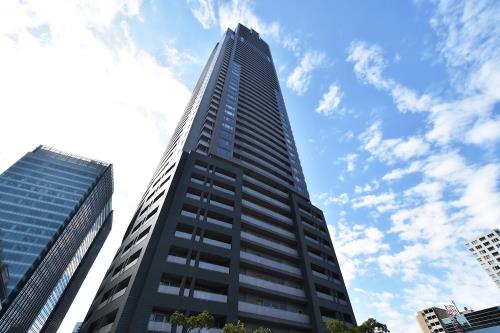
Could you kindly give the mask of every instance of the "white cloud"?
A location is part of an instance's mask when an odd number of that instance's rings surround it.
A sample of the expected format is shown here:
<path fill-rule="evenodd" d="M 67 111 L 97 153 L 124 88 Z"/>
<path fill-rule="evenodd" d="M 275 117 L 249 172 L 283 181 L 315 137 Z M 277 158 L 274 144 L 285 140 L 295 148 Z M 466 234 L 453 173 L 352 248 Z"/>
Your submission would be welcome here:
<path fill-rule="evenodd" d="M 368 129 L 359 136 L 363 146 L 361 146 L 373 156 L 384 162 L 392 163 L 398 160 L 407 160 L 413 158 L 413 157 L 422 155 L 428 152 L 430 145 L 421 138 L 417 137 L 410 137 L 405 140 L 400 138 L 390 139 L 383 139 L 383 134 L 381 128 L 381 123 L 377 121 L 371 125 Z"/>
<path fill-rule="evenodd" d="M 340 266 L 342 267 L 342 272 L 345 282 L 348 284 L 353 281 L 356 276 L 364 274 L 367 262 L 366 258 L 368 258 L 378 253 L 388 251 L 389 245 L 383 242 L 384 235 L 382 231 L 373 226 L 369 226 L 356 224 L 351 227 L 341 221 L 336 229 L 333 225 L 328 225 L 328 229 L 334 245 Z"/>
<path fill-rule="evenodd" d="M 337 196 L 324 192 L 326 193 L 317 194 L 313 195 L 314 199 L 316 199 L 320 201 L 324 206 L 328 206 L 330 204 L 339 204 L 343 205 L 349 202 L 349 197 L 347 193 L 341 193 L 341 194 Z"/>
<path fill-rule="evenodd" d="M 340 160 L 347 162 L 346 163 L 346 171 L 348 172 L 352 172 L 355 170 L 356 166 L 356 160 L 358 156 L 358 155 L 354 153 L 350 153 L 340 158 Z"/>
<path fill-rule="evenodd" d="M 404 191 L 405 198 L 421 198 L 427 201 L 436 201 L 440 200 L 443 194 L 444 186 L 442 183 L 436 181 L 432 182 L 423 182 L 419 184 Z"/>
<path fill-rule="evenodd" d="M 475 144 L 481 144 L 496 141 L 500 139 L 500 118 L 493 119 L 489 119 L 477 122 L 466 134 L 466 141 Z"/>
<path fill-rule="evenodd" d="M 216 24 L 217 21 L 213 0 L 186 0 L 193 14 L 203 27 L 205 30 Z"/>
<path fill-rule="evenodd" d="M 289 35 L 285 35 L 282 39 L 282 43 L 283 47 L 292 51 L 297 57 L 300 55 L 301 49 L 300 42 L 299 38 Z"/>
<path fill-rule="evenodd" d="M 413 161 L 408 167 L 404 168 L 400 168 L 391 170 L 391 171 L 383 176 L 382 179 L 388 181 L 400 179 L 405 176 L 409 174 L 414 173 L 421 170 L 422 165 L 422 161 Z"/>
<path fill-rule="evenodd" d="M 329 116 L 333 115 L 335 110 L 339 107 L 343 96 L 343 92 L 341 90 L 340 86 L 336 84 L 331 84 L 327 92 L 323 95 L 321 100 L 318 106 L 315 110 L 316 112 L 324 114 L 325 116 Z"/>
<path fill-rule="evenodd" d="M 82 320 L 112 259 L 135 208 L 163 152 L 169 137 L 191 94 L 169 68 L 160 65 L 152 55 L 138 47 L 129 36 L 127 25 L 123 21 L 124 15 L 139 20 L 140 2 L 110 1 L 103 2 L 59 1 L 46 2 L 32 1 L 1 1 L 0 6 L 2 17 L 0 24 L 0 89 L 2 96 L 0 103 L 2 119 L 0 123 L 0 170 L 5 169 L 24 154 L 40 144 L 46 144 L 62 150 L 114 163 L 115 191 L 113 202 L 115 211 L 113 229 L 58 332 L 69 332 L 77 321 Z"/>
<path fill-rule="evenodd" d="M 175 40 L 170 40 L 166 42 L 164 47 L 165 51 L 166 64 L 177 76 L 181 76 L 187 69 L 192 67 L 193 65 L 202 63 L 202 60 L 198 57 L 190 53 L 185 51 L 181 51 L 175 47 Z"/>
<path fill-rule="evenodd" d="M 324 63 L 326 56 L 324 52 L 312 51 L 306 51 L 300 61 L 298 66 L 294 69 L 287 79 L 286 86 L 299 95 L 304 94 L 308 89 L 310 84 L 311 78 L 311 72 Z"/>
<path fill-rule="evenodd" d="M 370 183 L 368 183 L 363 186 L 356 185 L 355 188 L 355 193 L 359 194 L 364 192 L 365 193 L 373 191 L 378 189 L 380 185 L 378 181 L 374 180 Z"/>
<path fill-rule="evenodd" d="M 376 44 L 369 46 L 363 41 L 353 41 L 349 47 L 347 61 L 354 63 L 354 72 L 359 79 L 366 84 L 372 85 L 378 88 L 387 88 L 393 83 L 385 79 L 382 74 L 383 70 L 386 66 L 386 62 L 383 57 L 383 51 L 381 47 Z"/>
<path fill-rule="evenodd" d="M 500 5 L 495 1 L 475 2 L 460 1 L 452 2 L 441 1 L 437 6 L 437 10 L 430 21 L 440 40 L 437 51 L 445 62 L 450 76 L 454 95 L 446 100 L 434 97 L 430 94 L 421 94 L 382 74 L 388 62 L 384 59 L 382 49 L 378 44 L 370 45 L 362 41 L 353 41 L 348 51 L 347 61 L 354 63 L 354 72 L 360 81 L 390 94 L 399 110 L 403 112 L 426 112 L 428 121 L 432 128 L 425 135 L 426 139 L 443 145 L 455 140 L 479 145 L 498 139 L 499 133 L 493 129 L 498 123 L 492 116 L 493 108 L 500 100 L 500 92 L 497 88 L 500 84 L 500 30 L 497 18 L 500 14 Z M 473 124 L 478 126 L 471 130 Z"/>
<path fill-rule="evenodd" d="M 396 202 L 396 195 L 391 192 L 386 192 L 388 193 L 374 194 L 367 195 L 352 199 L 352 208 L 370 208 L 375 207 L 379 213 L 383 213 L 387 211 L 393 210 L 397 208 L 398 206 Z"/>
<path fill-rule="evenodd" d="M 280 37 L 281 28 L 279 23 L 275 22 L 267 23 L 261 20 L 255 13 L 253 9 L 253 2 L 246 0 L 233 0 L 226 3 L 220 3 L 218 12 L 219 20 L 219 26 L 222 32 L 229 28 L 232 29 L 236 28 L 237 24 L 240 23 L 248 27 L 253 29 L 264 36 L 278 40 Z"/>

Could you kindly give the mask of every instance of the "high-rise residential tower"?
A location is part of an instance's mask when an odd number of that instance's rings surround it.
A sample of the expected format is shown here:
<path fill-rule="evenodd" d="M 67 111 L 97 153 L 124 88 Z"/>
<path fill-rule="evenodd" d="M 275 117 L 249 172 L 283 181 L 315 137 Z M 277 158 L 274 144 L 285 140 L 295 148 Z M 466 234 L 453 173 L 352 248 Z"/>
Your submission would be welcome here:
<path fill-rule="evenodd" d="M 269 47 L 255 31 L 239 25 L 235 32 L 228 30 L 214 48 L 195 88 L 193 94 L 126 232 L 122 243 L 97 293 L 83 324 L 81 332 L 171 332 L 174 328 L 168 324 L 168 316 L 177 309 L 191 315 L 208 309 L 215 317 L 218 328 L 225 322 L 243 321 L 248 327 L 267 326 L 275 332 L 326 332 L 324 320 L 337 319 L 355 326 L 355 320 L 322 211 L 311 205 Z"/>
<path fill-rule="evenodd" d="M 475 257 L 481 266 L 491 278 L 498 288 L 500 288 L 500 229 L 495 229 L 491 231 L 480 235 L 466 244 L 469 250 Z"/>
<path fill-rule="evenodd" d="M 111 200 L 113 189 L 112 165 L 64 153 L 44 146 L 40 146 L 33 151 L 27 154 L 0 175 L 0 228 L 3 262 L 8 269 L 9 277 L 6 287 L 7 298 L 2 303 L 0 314 L 0 332 L 18 333 L 55 332 L 60 324 L 110 230 L 112 221 Z"/>

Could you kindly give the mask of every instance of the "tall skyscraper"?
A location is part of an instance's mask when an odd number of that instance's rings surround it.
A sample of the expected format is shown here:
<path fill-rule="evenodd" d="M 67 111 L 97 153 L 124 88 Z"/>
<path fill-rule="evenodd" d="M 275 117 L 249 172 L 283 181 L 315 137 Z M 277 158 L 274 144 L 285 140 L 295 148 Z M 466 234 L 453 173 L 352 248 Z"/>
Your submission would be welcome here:
<path fill-rule="evenodd" d="M 218 327 L 227 322 L 243 321 L 248 327 L 267 326 L 275 332 L 326 332 L 324 320 L 338 319 L 355 326 L 355 320 L 322 211 L 311 205 L 269 47 L 255 31 L 239 25 L 235 32 L 228 30 L 213 50 L 181 119 L 124 236 L 123 241 L 97 293 L 83 324 L 81 332 L 172 332 L 167 317 L 177 309 L 191 315 L 208 309 L 215 317 Z"/>
<path fill-rule="evenodd" d="M 481 266 L 491 278 L 498 288 L 500 288 L 500 229 L 496 229 L 481 235 L 465 244 L 469 250 L 475 257 Z"/>
<path fill-rule="evenodd" d="M 0 224 L 1 240 L 4 263 L 10 273 L 6 288 L 7 296 L 0 311 L 0 332 L 18 333 L 55 332 L 57 329 L 110 230 L 112 217 L 111 200 L 113 189 L 112 165 L 72 155 L 39 145 L 34 151 L 27 154 L 0 175 Z"/>

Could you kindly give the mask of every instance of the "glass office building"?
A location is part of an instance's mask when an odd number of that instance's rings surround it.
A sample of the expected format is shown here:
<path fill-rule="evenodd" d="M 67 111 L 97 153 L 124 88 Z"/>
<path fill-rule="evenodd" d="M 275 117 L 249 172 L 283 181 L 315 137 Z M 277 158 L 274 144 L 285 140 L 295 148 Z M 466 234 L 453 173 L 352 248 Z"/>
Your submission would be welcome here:
<path fill-rule="evenodd" d="M 44 146 L 40 146 L 33 151 L 28 153 L 0 175 L 0 228 L 2 260 L 9 274 L 6 286 L 6 298 L 2 303 L 0 314 L 0 332 L 55 332 L 110 230 L 112 217 L 111 200 L 113 189 L 112 168 L 110 164 L 68 154 Z"/>
<path fill-rule="evenodd" d="M 82 326 L 81 332 L 173 332 L 179 330 L 168 323 L 169 315 L 177 309 L 191 315 L 208 309 L 216 318 L 216 327 L 211 331 L 218 332 L 224 323 L 240 320 L 250 329 L 265 325 L 277 333 L 326 332 L 325 321 L 334 318 L 352 326 L 356 324 L 350 302 L 322 211 L 311 204 L 270 50 L 257 32 L 240 25 L 235 31 L 228 30 L 213 50 L 189 102 L 124 236 L 123 241 L 98 291 Z"/>

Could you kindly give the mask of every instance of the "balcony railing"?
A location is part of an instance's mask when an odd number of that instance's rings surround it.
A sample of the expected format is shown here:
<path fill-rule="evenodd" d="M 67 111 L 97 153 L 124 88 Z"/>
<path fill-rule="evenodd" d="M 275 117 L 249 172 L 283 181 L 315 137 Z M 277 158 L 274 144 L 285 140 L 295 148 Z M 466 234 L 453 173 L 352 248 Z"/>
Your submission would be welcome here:
<path fill-rule="evenodd" d="M 221 247 L 227 249 L 231 249 L 231 244 L 229 243 L 224 242 L 216 240 L 210 238 L 204 237 L 203 239 L 203 243 L 215 246 Z"/>
<path fill-rule="evenodd" d="M 314 270 L 312 270 L 312 274 L 315 276 L 322 278 L 326 280 L 329 280 L 327 275 L 324 274 L 316 271 Z"/>
<path fill-rule="evenodd" d="M 316 292 L 318 297 L 331 301 L 333 301 L 333 299 L 332 295 L 331 295 L 321 292 L 318 291 Z"/>
<path fill-rule="evenodd" d="M 261 212 L 270 216 L 284 223 L 291 225 L 293 224 L 292 219 L 279 213 L 267 208 L 249 201 L 244 199 L 242 201 L 242 205 L 248 208 Z"/>
<path fill-rule="evenodd" d="M 165 284 L 160 284 L 158 288 L 158 292 L 161 293 L 175 295 L 179 295 L 180 289 L 179 287 L 173 286 L 163 285 Z"/>
<path fill-rule="evenodd" d="M 243 231 L 242 233 L 241 231 L 241 238 L 245 240 L 256 242 L 256 243 L 264 245 L 277 250 L 290 254 L 294 256 L 298 256 L 298 252 L 297 250 L 282 244 L 268 240 L 264 238 Z"/>
<path fill-rule="evenodd" d="M 220 294 L 216 293 L 198 290 L 194 290 L 193 293 L 193 297 L 196 298 L 211 301 L 225 303 L 227 303 L 227 295 Z"/>
<path fill-rule="evenodd" d="M 242 274 L 239 274 L 239 279 L 240 283 L 244 283 L 264 289 L 281 292 L 282 293 L 304 298 L 305 294 L 304 290 L 300 289 L 269 281 L 254 277 Z"/>
<path fill-rule="evenodd" d="M 204 262 L 200 260 L 199 263 L 199 268 L 215 271 L 227 274 L 229 274 L 229 269 L 228 267 L 210 263 L 206 262 Z"/>
<path fill-rule="evenodd" d="M 207 222 L 210 223 L 214 224 L 227 228 L 231 229 L 232 228 L 232 224 L 227 222 L 222 221 L 211 217 L 207 217 Z"/>
<path fill-rule="evenodd" d="M 245 222 L 254 226 L 260 227 L 261 229 L 266 230 L 291 239 L 295 239 L 295 234 L 284 229 L 270 224 L 245 214 L 242 214 L 242 220 Z"/>
<path fill-rule="evenodd" d="M 243 251 L 240 251 L 240 258 L 245 259 L 257 264 L 264 265 L 272 269 L 277 269 L 291 273 L 300 275 L 301 273 L 300 268 L 296 267 L 269 259 L 261 257 L 260 256 Z"/>
<path fill-rule="evenodd" d="M 305 324 L 309 324 L 310 320 L 308 315 L 280 309 L 255 304 L 242 301 L 238 301 L 238 311 L 243 312 L 255 314 L 264 317 L 268 317 L 282 319 L 286 320 L 300 323 Z"/>

